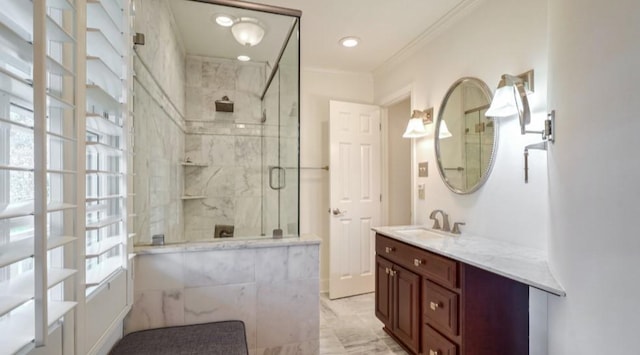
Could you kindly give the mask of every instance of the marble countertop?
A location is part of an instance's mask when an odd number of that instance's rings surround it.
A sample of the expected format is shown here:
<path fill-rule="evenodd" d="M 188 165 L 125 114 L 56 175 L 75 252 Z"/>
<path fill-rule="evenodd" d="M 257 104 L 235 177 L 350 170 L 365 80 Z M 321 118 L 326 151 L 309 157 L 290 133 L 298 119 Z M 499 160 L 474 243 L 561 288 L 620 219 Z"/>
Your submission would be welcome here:
<path fill-rule="evenodd" d="M 500 275 L 559 296 L 566 296 L 566 292 L 553 276 L 548 266 L 546 254 L 540 250 L 520 246 L 501 241 L 466 234 L 454 235 L 443 232 L 430 230 L 422 226 L 385 226 L 371 229 L 381 234 L 400 241 Z"/>
<path fill-rule="evenodd" d="M 299 237 L 285 237 L 280 239 L 266 238 L 254 238 L 230 239 L 199 241 L 193 241 L 161 245 L 140 245 L 134 247 L 134 253 L 137 255 L 170 253 L 183 252 L 193 252 L 207 250 L 238 249 L 261 248 L 295 246 L 321 244 L 321 239 L 314 235 L 303 235 Z"/>

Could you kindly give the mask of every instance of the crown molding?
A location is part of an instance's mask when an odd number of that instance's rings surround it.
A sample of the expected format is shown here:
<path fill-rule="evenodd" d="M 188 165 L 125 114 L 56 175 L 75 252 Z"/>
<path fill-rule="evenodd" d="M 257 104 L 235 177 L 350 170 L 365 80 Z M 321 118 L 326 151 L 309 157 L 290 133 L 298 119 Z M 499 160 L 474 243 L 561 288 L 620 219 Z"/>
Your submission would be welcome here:
<path fill-rule="evenodd" d="M 423 48 L 429 43 L 477 7 L 485 0 L 463 0 L 444 15 L 408 44 L 397 52 L 374 70 L 372 74 L 377 75 L 385 73 L 393 69 L 398 65 L 414 55 L 419 50 Z"/>
<path fill-rule="evenodd" d="M 306 66 L 301 66 L 301 71 L 306 71 L 320 73 L 332 74 L 343 75 L 347 75 L 372 76 L 373 72 L 357 71 L 353 71 L 334 69 L 320 67 Z"/>

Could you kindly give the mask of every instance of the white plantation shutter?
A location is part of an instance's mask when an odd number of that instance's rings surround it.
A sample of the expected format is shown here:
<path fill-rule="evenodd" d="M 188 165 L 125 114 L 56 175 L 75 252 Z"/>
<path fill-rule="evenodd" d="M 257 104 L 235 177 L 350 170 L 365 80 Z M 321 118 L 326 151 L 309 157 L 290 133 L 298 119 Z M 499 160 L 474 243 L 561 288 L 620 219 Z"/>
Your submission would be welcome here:
<path fill-rule="evenodd" d="M 74 245 L 78 236 L 77 204 L 80 197 L 75 188 L 80 177 L 76 156 L 79 134 L 76 116 L 76 89 L 74 80 L 77 54 L 76 36 L 77 20 L 74 0 L 22 0 L 18 1 L 3 1 L 0 7 L 0 345 L 2 352 L 12 353 L 24 348 L 45 345 L 50 328 L 75 306 L 74 281 L 79 262 L 74 257 Z"/>
<path fill-rule="evenodd" d="M 127 73 L 130 41 L 123 0 L 87 0 L 87 40 L 86 133 L 86 277 L 87 295 L 127 267 L 127 180 L 128 146 L 127 142 L 128 112 Z"/>

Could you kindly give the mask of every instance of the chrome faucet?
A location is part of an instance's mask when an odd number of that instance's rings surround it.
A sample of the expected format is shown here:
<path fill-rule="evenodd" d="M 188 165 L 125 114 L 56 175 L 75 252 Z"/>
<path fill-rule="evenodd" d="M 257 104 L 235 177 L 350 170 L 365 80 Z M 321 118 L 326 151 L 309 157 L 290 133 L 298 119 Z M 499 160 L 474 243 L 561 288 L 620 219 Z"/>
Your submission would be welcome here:
<path fill-rule="evenodd" d="M 461 234 L 460 226 L 466 224 L 463 222 L 455 222 L 451 231 L 452 234 Z"/>
<path fill-rule="evenodd" d="M 450 227 L 449 222 L 448 215 L 441 210 L 435 210 L 433 211 L 432 211 L 429 217 L 430 219 L 434 220 L 434 224 L 432 228 L 436 230 L 440 229 L 446 232 L 450 232 Z M 442 215 L 442 227 L 440 227 L 440 224 L 437 218 L 437 217 L 438 212 Z"/>

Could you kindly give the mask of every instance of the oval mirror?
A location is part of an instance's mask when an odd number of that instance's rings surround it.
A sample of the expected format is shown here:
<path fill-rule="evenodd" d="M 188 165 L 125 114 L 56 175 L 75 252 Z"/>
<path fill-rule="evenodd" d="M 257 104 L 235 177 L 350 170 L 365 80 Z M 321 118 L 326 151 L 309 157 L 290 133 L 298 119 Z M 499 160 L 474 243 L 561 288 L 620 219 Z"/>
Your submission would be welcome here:
<path fill-rule="evenodd" d="M 479 79 L 466 77 L 458 80 L 450 87 L 441 104 L 435 128 L 435 148 L 439 172 L 446 185 L 454 192 L 461 194 L 472 193 L 481 187 L 486 181 L 490 173 L 497 148 L 497 122 L 485 115 L 492 98 L 491 92 L 487 85 Z"/>

